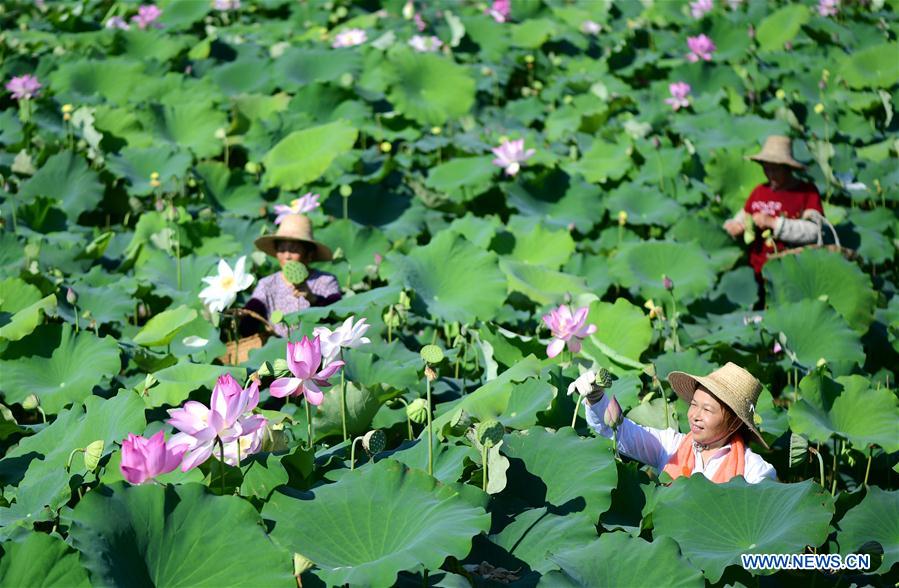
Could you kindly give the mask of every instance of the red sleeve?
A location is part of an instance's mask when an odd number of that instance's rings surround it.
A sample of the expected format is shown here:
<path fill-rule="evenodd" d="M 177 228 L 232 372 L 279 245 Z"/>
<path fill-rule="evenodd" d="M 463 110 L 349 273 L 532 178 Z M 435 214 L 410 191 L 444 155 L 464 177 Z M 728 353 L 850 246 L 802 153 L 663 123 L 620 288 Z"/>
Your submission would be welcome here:
<path fill-rule="evenodd" d="M 819 192 L 813 184 L 809 184 L 804 210 L 815 210 L 823 215 L 824 213 Z"/>

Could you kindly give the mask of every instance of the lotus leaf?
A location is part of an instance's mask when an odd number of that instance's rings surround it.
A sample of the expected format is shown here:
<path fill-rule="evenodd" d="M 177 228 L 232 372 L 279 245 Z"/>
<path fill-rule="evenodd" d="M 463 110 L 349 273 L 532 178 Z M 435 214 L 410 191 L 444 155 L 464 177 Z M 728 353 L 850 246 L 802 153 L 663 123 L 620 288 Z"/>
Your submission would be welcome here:
<path fill-rule="evenodd" d="M 642 587 L 669 586 L 703 586 L 704 582 L 700 571 L 692 567 L 682 558 L 677 543 L 666 537 L 659 538 L 650 543 L 638 537 L 633 537 L 624 532 L 604 533 L 597 539 L 569 550 L 553 549 L 549 559 L 561 570 L 549 573 L 541 579 L 540 586 L 577 586 L 585 588 L 598 585 Z"/>
<path fill-rule="evenodd" d="M 357 130 L 345 122 L 339 121 L 292 132 L 275 145 L 263 158 L 266 169 L 265 180 L 265 187 L 275 186 L 287 190 L 295 190 L 321 177 L 336 158 L 350 150 L 356 141 Z"/>
<path fill-rule="evenodd" d="M 498 167 L 493 164 L 491 157 L 466 157 L 464 158 L 456 158 L 436 166 L 429 172 L 426 184 L 429 188 L 448 195 L 454 200 L 463 201 L 468 201 L 478 196 L 490 188 Z"/>
<path fill-rule="evenodd" d="M 388 61 L 384 64 L 387 68 L 385 75 L 390 88 L 387 94 L 388 98 L 398 111 L 411 119 L 424 125 L 438 126 L 445 124 L 449 120 L 466 114 L 474 103 L 475 87 L 474 80 L 470 78 L 463 67 L 447 59 L 429 54 L 417 54 L 407 50 L 399 50 L 391 53 Z"/>
<path fill-rule="evenodd" d="M 71 221 L 75 221 L 81 213 L 92 209 L 102 200 L 104 188 L 95 172 L 89 168 L 82 157 L 70 151 L 64 151 L 50 157 L 32 178 L 23 184 L 20 194 L 24 197 L 33 199 L 42 196 L 56 201 Z"/>
<path fill-rule="evenodd" d="M 526 510 L 517 516 L 499 532 L 490 536 L 491 542 L 505 549 L 508 553 L 527 564 L 530 569 L 544 574 L 558 568 L 552 553 L 576 548 L 596 539 L 595 523 L 586 517 L 575 514 L 562 515 L 554 513 L 551 507 L 540 507 Z"/>
<path fill-rule="evenodd" d="M 231 62 L 218 67 L 208 73 L 215 82 L 228 96 L 270 91 L 272 83 L 271 79 L 270 66 L 267 61 L 256 59 L 245 59 Z"/>
<path fill-rule="evenodd" d="M 857 553 L 864 544 L 870 541 L 877 541 L 884 550 L 883 562 L 877 572 L 882 575 L 888 574 L 899 560 L 899 518 L 887 514 L 899 512 L 899 490 L 884 490 L 876 486 L 867 486 L 867 494 L 857 506 L 851 509 L 838 523 L 840 531 L 837 536 L 841 554 Z"/>
<path fill-rule="evenodd" d="M 416 249 L 406 256 L 389 253 L 382 268 L 392 282 L 401 284 L 414 291 L 417 302 L 424 306 L 430 314 L 443 320 L 470 323 L 477 319 L 492 317 L 501 306 L 506 296 L 506 280 L 498 266 L 496 254 L 478 249 L 461 236 L 448 232 L 441 232 L 428 245 Z"/>
<path fill-rule="evenodd" d="M 604 183 L 608 181 L 621 179 L 630 169 L 632 165 L 631 155 L 632 147 L 626 143 L 610 143 L 597 139 L 578 161 L 567 165 L 569 173 L 579 173 L 590 183 Z"/>
<path fill-rule="evenodd" d="M 650 319 L 641 309 L 620 297 L 614 304 L 602 301 L 592 302 L 586 323 L 596 325 L 597 331 L 584 341 L 584 353 L 602 363 L 604 354 L 596 342 L 611 348 L 619 354 L 636 361 L 648 349 L 652 336 L 652 328 Z"/>
<path fill-rule="evenodd" d="M 227 120 L 224 114 L 210 105 L 201 101 L 183 103 L 176 106 L 152 105 L 148 111 L 146 116 L 142 117 L 144 128 L 153 134 L 154 142 L 171 145 L 174 149 L 187 148 L 198 158 L 213 157 L 222 152 L 224 142 L 215 136 L 218 130 L 227 128 Z"/>
<path fill-rule="evenodd" d="M 597 205 L 602 206 L 598 187 L 583 181 L 576 181 L 561 172 L 557 172 L 537 178 L 525 186 L 517 183 L 510 185 L 508 189 L 508 203 L 517 209 L 520 214 L 538 218 L 548 225 L 567 228 L 573 224 L 581 233 L 587 233 L 599 219 Z"/>
<path fill-rule="evenodd" d="M 0 339 L 13 340 L 19 340 L 31 333 L 42 321 L 44 314 L 53 312 L 56 307 L 56 298 L 54 294 L 43 298 L 37 288 L 17 278 L 8 278 L 0 282 Z"/>
<path fill-rule="evenodd" d="M 507 224 L 509 232 L 501 234 L 494 242 L 494 248 L 498 253 L 507 254 L 513 260 L 530 264 L 541 265 L 554 269 L 558 269 L 569 259 L 575 248 L 575 243 L 568 230 L 564 229 L 553 229 L 546 227 L 536 218 L 513 216 Z"/>
<path fill-rule="evenodd" d="M 62 411 L 54 422 L 33 436 L 23 439 L 5 455 L 4 462 L 16 459 L 28 464 L 26 473 L 18 485 L 16 492 L 16 502 L 8 509 L 0 509 L 0 524 L 6 525 L 14 520 L 28 516 L 35 520 L 44 520 L 54 515 L 43 511 L 45 506 L 55 511 L 69 500 L 72 490 L 68 485 L 70 474 L 66 472 L 65 465 L 72 450 L 82 448 L 99 439 L 104 441 L 104 454 L 108 454 L 115 449 L 115 443 L 120 441 L 130 432 L 143 431 L 146 426 L 143 403 L 130 391 L 124 390 L 112 399 L 104 400 L 96 396 L 87 397 L 83 407 L 79 404 Z M 79 468 L 73 465 L 72 474 L 79 473 Z"/>
<path fill-rule="evenodd" d="M 811 481 L 788 485 L 771 482 L 749 484 L 739 477 L 724 484 L 715 484 L 699 473 L 687 479 L 679 480 L 669 488 L 658 488 L 659 497 L 652 512 L 654 538 L 671 537 L 677 542 L 686 558 L 695 566 L 704 570 L 704 576 L 712 583 L 718 582 L 727 567 L 740 564 L 740 555 L 746 553 L 803 553 L 806 545 L 819 546 L 826 541 L 834 511 L 833 499 L 821 487 Z"/>
<path fill-rule="evenodd" d="M 540 265 L 500 259 L 499 267 L 507 277 L 509 292 L 515 291 L 523 294 L 540 305 L 560 303 L 564 300 L 566 295 L 576 296 L 588 292 L 589 288 L 582 277 L 552 270 Z"/>
<path fill-rule="evenodd" d="M 761 51 L 765 52 L 778 51 L 782 50 L 786 42 L 790 41 L 799 33 L 801 28 L 811 17 L 807 6 L 795 4 L 784 7 L 769 15 L 759 24 L 756 36 Z"/>
<path fill-rule="evenodd" d="M 148 147 L 124 147 L 118 155 L 114 155 L 109 158 L 108 165 L 110 170 L 130 184 L 129 192 L 134 195 L 141 196 L 152 193 L 155 189 L 151 184 L 151 176 L 154 172 L 159 174 L 159 181 L 165 185 L 173 187 L 184 178 L 191 163 L 191 158 L 189 153 L 172 146 L 163 145 Z"/>
<path fill-rule="evenodd" d="M 851 88 L 882 87 L 889 87 L 899 82 L 899 62 L 889 57 L 899 51 L 899 46 L 895 43 L 885 43 L 868 47 L 854 53 L 845 59 L 840 72 Z"/>
<path fill-rule="evenodd" d="M 790 255 L 764 264 L 764 275 L 771 283 L 770 293 L 775 304 L 782 304 L 826 296 L 827 301 L 849 324 L 859 334 L 865 333 L 874 318 L 874 309 L 877 298 L 870 277 L 855 264 L 838 255 L 822 249 L 808 249 L 797 255 Z"/>
<path fill-rule="evenodd" d="M 139 87 L 148 79 L 144 74 L 144 67 L 140 62 L 124 59 L 89 60 L 85 59 L 61 64 L 50 76 L 50 82 L 60 101 L 75 104 L 96 104 L 101 98 L 116 104 L 127 103 L 135 88 Z"/>
<path fill-rule="evenodd" d="M 434 448 L 433 463 L 434 478 L 444 483 L 450 484 L 458 481 L 463 474 L 464 458 L 476 459 L 476 452 L 468 445 L 451 445 L 441 444 Z M 395 451 L 384 455 L 411 468 L 415 468 L 426 472 L 428 468 L 428 460 L 426 434 L 421 439 L 410 442 L 405 442 Z"/>
<path fill-rule="evenodd" d="M 230 372 L 239 382 L 246 378 L 246 369 L 240 368 L 190 363 L 186 360 L 157 371 L 152 375 L 160 382 L 155 386 L 149 389 L 144 398 L 146 405 L 150 407 L 156 407 L 168 405 L 177 406 L 187 399 L 191 392 L 202 387 L 212 388 L 218 377 Z"/>
<path fill-rule="evenodd" d="M 159 586 L 219 586 L 223 584 L 241 583 L 289 586 L 293 582 L 288 555 L 265 534 L 258 514 L 250 503 L 234 496 L 215 496 L 199 483 L 164 487 L 150 484 L 133 487 L 121 482 L 91 492 L 65 517 L 71 538 L 94 582 L 106 585 L 132 585 L 136 583 Z M 240 545 L 241 558 L 233 557 L 234 544 Z M 244 557 L 250 557 L 255 565 L 247 566 Z"/>
<path fill-rule="evenodd" d="M 730 149 L 716 151 L 713 157 L 705 164 L 706 176 L 706 181 L 715 192 L 721 194 L 723 204 L 729 212 L 734 212 L 741 210 L 752 189 L 766 181 L 761 166 L 753 161 L 745 160 L 741 151 Z"/>
<path fill-rule="evenodd" d="M 0 583 L 6 586 L 15 586 L 33 588 L 49 587 L 65 585 L 74 588 L 89 588 L 91 584 L 87 572 L 81 565 L 77 553 L 62 540 L 57 537 L 37 532 L 28 534 L 24 541 L 3 543 L 4 554 L 0 562 Z"/>
<path fill-rule="evenodd" d="M 345 475 L 338 483 L 315 489 L 315 500 L 299 500 L 284 494 L 275 494 L 263 509 L 263 517 L 274 521 L 273 538 L 293 551 L 302 554 L 316 565 L 315 575 L 330 585 L 392 585 L 399 571 L 438 568 L 448 556 L 463 558 L 470 550 L 472 537 L 488 529 L 490 518 L 482 508 L 473 506 L 449 486 L 441 483 L 421 471 L 388 459 Z"/>
<path fill-rule="evenodd" d="M 857 334 L 853 332 L 843 318 L 839 315 L 826 303 L 819 300 L 802 300 L 797 302 L 783 304 L 767 312 L 762 323 L 766 329 L 773 333 L 783 333 L 786 337 L 786 347 L 795 354 L 800 364 L 810 367 L 815 366 L 821 357 L 829 362 L 835 362 L 834 369 L 844 370 L 843 366 L 863 363 L 865 358 L 863 350 Z"/>
<path fill-rule="evenodd" d="M 349 270 L 352 283 L 355 283 L 365 275 L 366 267 L 375 264 L 375 255 L 384 255 L 392 248 L 389 241 L 380 230 L 374 227 L 361 227 L 349 220 L 339 219 L 316 232 L 316 238 L 334 248 L 340 247 L 344 252 L 349 265 Z"/>
<path fill-rule="evenodd" d="M 377 395 L 381 390 L 355 386 L 354 382 L 347 382 L 345 399 L 346 413 L 346 431 L 352 435 L 360 435 L 369 430 L 373 418 L 381 406 Z M 321 406 L 314 413 L 315 434 L 316 438 L 321 438 L 331 435 L 340 435 L 342 431 L 342 421 L 340 409 L 340 385 L 336 385 L 324 391 L 325 399 Z"/>
<path fill-rule="evenodd" d="M 638 184 L 625 184 L 612 192 L 605 202 L 606 207 L 614 216 L 619 210 L 627 213 L 627 223 L 633 225 L 648 225 L 652 224 L 668 226 L 684 215 L 684 208 L 664 194 L 656 187 Z"/>
<path fill-rule="evenodd" d="M 708 294 L 712 287 L 714 276 L 708 257 L 696 243 L 678 243 L 662 241 L 643 241 L 623 245 L 620 251 L 611 261 L 610 267 L 613 278 L 626 287 L 637 289 L 642 297 L 655 299 L 658 304 L 670 297 L 663 285 L 663 275 L 667 275 L 674 283 L 673 293 L 679 304 L 684 304 Z"/>
<path fill-rule="evenodd" d="M 293 47 L 275 61 L 275 70 L 278 75 L 279 84 L 289 90 L 298 89 L 317 82 L 329 82 L 337 80 L 345 74 L 356 74 L 362 64 L 359 54 L 355 52 L 337 52 L 325 49 Z"/>
<path fill-rule="evenodd" d="M 57 413 L 67 404 L 81 401 L 90 396 L 93 388 L 105 378 L 117 374 L 121 367 L 117 341 L 109 336 L 98 338 L 89 332 L 74 333 L 70 324 L 64 324 L 61 328 L 61 335 L 58 346 L 52 350 L 50 357 L 35 355 L 10 361 L 0 361 L 0 386 L 9 402 L 21 402 L 32 393 L 37 396 L 44 411 L 48 413 Z"/>
<path fill-rule="evenodd" d="M 148 347 L 168 345 L 177 335 L 179 330 L 199 316 L 196 310 L 182 306 L 165 311 L 152 317 L 133 338 L 134 343 Z"/>

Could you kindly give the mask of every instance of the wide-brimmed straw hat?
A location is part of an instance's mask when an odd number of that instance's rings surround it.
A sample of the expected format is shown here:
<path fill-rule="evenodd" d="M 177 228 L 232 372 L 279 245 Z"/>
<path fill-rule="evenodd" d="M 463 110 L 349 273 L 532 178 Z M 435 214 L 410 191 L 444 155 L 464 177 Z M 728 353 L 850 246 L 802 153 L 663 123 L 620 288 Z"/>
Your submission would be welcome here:
<path fill-rule="evenodd" d="M 796 169 L 805 169 L 804 165 L 794 159 L 792 153 L 791 138 L 784 136 L 774 135 L 767 138 L 760 152 L 754 155 L 748 156 L 747 159 L 762 163 L 770 163 L 787 165 Z"/>
<path fill-rule="evenodd" d="M 255 246 L 262 251 L 272 256 L 277 256 L 277 241 L 294 241 L 307 243 L 315 246 L 315 252 L 312 261 L 327 261 L 332 259 L 332 251 L 326 245 L 314 240 L 311 221 L 304 215 L 295 214 L 285 216 L 274 234 L 264 235 L 255 240 Z"/>
<path fill-rule="evenodd" d="M 756 427 L 754 419 L 757 403 L 762 387 L 761 383 L 745 369 L 729 361 L 722 367 L 705 376 L 699 376 L 678 371 L 673 371 L 668 375 L 667 380 L 677 394 L 688 403 L 692 400 L 695 391 L 700 384 L 722 403 L 729 407 L 761 442 L 767 448 L 769 447 Z"/>

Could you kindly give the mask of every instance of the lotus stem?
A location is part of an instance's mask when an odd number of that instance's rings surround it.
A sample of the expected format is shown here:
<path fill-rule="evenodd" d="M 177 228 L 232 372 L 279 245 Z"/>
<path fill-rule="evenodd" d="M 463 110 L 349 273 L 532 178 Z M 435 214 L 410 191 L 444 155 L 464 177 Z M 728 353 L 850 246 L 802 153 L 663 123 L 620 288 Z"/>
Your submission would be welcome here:
<path fill-rule="evenodd" d="M 672 340 L 674 345 L 675 351 L 681 351 L 678 332 L 677 307 L 677 303 L 672 288 L 671 292 L 672 306 L 672 313 L 669 321 L 672 331 Z"/>
<path fill-rule="evenodd" d="M 872 461 L 873 447 L 869 446 L 868 451 L 868 456 L 865 474 L 863 483 L 863 487 L 867 488 L 869 475 Z"/>
<path fill-rule="evenodd" d="M 346 403 L 346 389 L 345 374 L 343 369 L 341 369 L 340 380 L 340 405 L 342 428 L 343 441 L 347 441 Z M 341 350 L 341 361 L 343 358 L 343 353 Z"/>
<path fill-rule="evenodd" d="M 343 218 L 344 220 L 348 219 L 348 197 L 343 195 L 342 199 L 343 203 L 342 208 Z"/>
<path fill-rule="evenodd" d="M 237 315 L 232 315 L 232 325 L 233 333 L 235 344 L 235 352 L 234 365 L 239 365 L 240 361 L 240 341 Z"/>
<path fill-rule="evenodd" d="M 664 402 L 665 408 L 665 415 L 666 429 L 671 428 L 670 424 L 669 407 L 666 393 L 665 392 L 660 380 L 655 376 L 654 379 Z"/>
<path fill-rule="evenodd" d="M 823 459 L 820 453 L 820 443 L 817 450 L 815 448 L 809 447 L 810 452 L 814 454 L 817 458 L 819 465 L 820 483 L 822 488 L 826 488 L 825 483 L 825 470 L 824 466 Z"/>
<path fill-rule="evenodd" d="M 71 471 L 71 463 L 76 453 L 84 453 L 85 449 L 83 448 L 77 448 L 72 450 L 69 455 L 67 459 L 65 469 L 67 473 Z"/>
<path fill-rule="evenodd" d="M 579 409 L 579 402 L 576 400 L 574 404 L 574 408 L 573 415 L 571 423 L 571 428 L 574 429 L 575 427 Z"/>
<path fill-rule="evenodd" d="M 488 451 L 486 446 L 482 441 L 481 446 L 481 453 L 483 468 L 482 489 L 485 493 L 487 489 L 488 471 Z"/>
<path fill-rule="evenodd" d="M 307 422 L 308 447 L 309 451 L 313 449 L 313 426 L 312 421 L 311 408 L 307 399 L 305 402 L 305 407 Z"/>
<path fill-rule="evenodd" d="M 613 428 L 613 441 L 614 449 L 616 460 L 620 461 L 620 454 L 618 449 L 617 436 L 617 426 Z"/>
<path fill-rule="evenodd" d="M 241 458 L 240 454 L 241 450 L 240 443 L 240 436 L 235 441 L 237 449 L 236 454 L 236 459 L 237 461 L 236 466 L 238 470 L 240 470 L 241 462 Z M 237 490 L 237 494 L 239 497 L 241 493 L 241 489 L 243 478 L 243 476 L 241 476 L 241 480 L 239 481 Z"/>
<path fill-rule="evenodd" d="M 351 468 L 350 466 L 351 471 L 354 470 L 355 464 L 355 451 L 356 443 L 362 440 L 362 437 L 358 437 L 354 439 L 351 445 L 351 452 L 350 456 L 351 464 Z"/>
<path fill-rule="evenodd" d="M 832 496 L 835 496 L 838 474 L 837 468 L 838 464 L 839 444 L 840 442 L 836 439 L 834 439 L 833 471 L 832 472 L 832 485 L 831 492 Z"/>
<path fill-rule="evenodd" d="M 407 428 L 407 432 L 408 440 L 412 440 L 413 434 L 412 422 L 408 412 L 408 408 L 409 404 L 402 396 L 398 396 L 396 399 L 403 403 L 403 405 L 407 409 L 403 411 L 406 413 Z"/>
<path fill-rule="evenodd" d="M 74 313 L 75 325 L 75 330 L 76 334 L 79 332 L 80 328 L 79 316 L 77 304 L 73 304 Z"/>
<path fill-rule="evenodd" d="M 221 462 L 221 495 L 224 496 L 225 494 L 225 463 L 224 448 L 224 444 L 220 437 L 216 437 L 216 441 L 219 446 L 220 450 Z"/>
<path fill-rule="evenodd" d="M 433 475 L 433 432 L 431 412 L 432 403 L 431 392 L 431 386 L 430 381 L 426 376 L 427 411 L 428 446 L 428 471 L 429 475 Z"/>

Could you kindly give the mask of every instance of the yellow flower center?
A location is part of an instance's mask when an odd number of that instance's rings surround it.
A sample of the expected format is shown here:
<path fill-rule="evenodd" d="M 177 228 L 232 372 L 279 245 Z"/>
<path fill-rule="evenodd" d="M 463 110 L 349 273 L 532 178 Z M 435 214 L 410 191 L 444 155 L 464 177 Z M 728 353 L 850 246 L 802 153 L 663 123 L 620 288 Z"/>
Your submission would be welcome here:
<path fill-rule="evenodd" d="M 233 288 L 235 281 L 233 276 L 227 276 L 222 278 L 221 283 L 221 287 L 226 290 L 229 290 Z"/>

